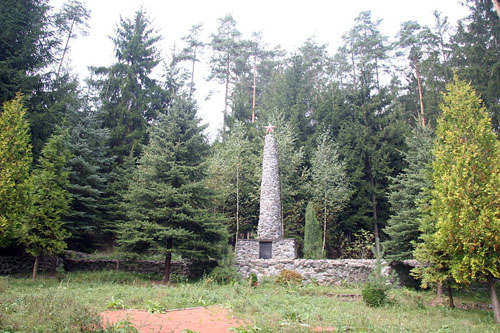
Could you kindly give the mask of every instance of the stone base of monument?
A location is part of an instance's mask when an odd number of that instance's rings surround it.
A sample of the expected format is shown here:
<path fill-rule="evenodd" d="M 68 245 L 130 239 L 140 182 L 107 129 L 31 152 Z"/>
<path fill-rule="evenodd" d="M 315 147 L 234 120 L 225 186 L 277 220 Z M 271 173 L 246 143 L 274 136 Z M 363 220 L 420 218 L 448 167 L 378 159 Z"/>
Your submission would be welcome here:
<path fill-rule="evenodd" d="M 295 241 L 294 239 L 277 239 L 273 240 L 269 239 L 238 239 L 236 243 L 236 261 L 260 259 L 295 259 L 297 256 L 297 251 Z"/>

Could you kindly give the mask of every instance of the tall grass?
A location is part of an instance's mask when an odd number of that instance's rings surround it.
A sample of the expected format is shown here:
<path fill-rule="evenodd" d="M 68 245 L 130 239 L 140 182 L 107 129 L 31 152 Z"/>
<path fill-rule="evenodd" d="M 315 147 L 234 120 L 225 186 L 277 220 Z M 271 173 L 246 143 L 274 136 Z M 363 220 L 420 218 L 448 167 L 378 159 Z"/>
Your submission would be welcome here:
<path fill-rule="evenodd" d="M 61 281 L 45 278 L 33 282 L 27 278 L 0 277 L 0 331 L 17 332 L 69 332 L 100 330 L 98 313 L 108 308 L 130 308 L 147 310 L 153 303 L 156 309 L 171 309 L 218 304 L 233 310 L 236 316 L 249 321 L 254 331 L 265 332 L 308 332 L 314 327 L 334 327 L 336 331 L 365 332 L 498 332 L 499 328 L 494 322 L 492 315 L 489 311 L 452 309 L 430 306 L 433 294 L 402 289 L 391 290 L 389 294 L 389 304 L 379 308 L 369 308 L 360 301 L 360 288 L 353 286 L 343 288 L 308 285 L 278 285 L 268 278 L 255 288 L 245 282 L 222 285 L 211 283 L 209 279 L 194 283 L 181 283 L 167 287 L 153 282 L 160 277 L 111 271 L 107 272 L 84 272 L 67 274 Z M 462 294 L 455 300 L 467 302 L 478 298 L 474 295 Z"/>

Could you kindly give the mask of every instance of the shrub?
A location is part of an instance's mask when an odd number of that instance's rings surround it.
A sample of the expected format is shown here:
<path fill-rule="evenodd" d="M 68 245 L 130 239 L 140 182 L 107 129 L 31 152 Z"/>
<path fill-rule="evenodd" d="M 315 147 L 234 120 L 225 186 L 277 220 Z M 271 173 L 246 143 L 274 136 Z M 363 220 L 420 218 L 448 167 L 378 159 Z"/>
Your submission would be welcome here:
<path fill-rule="evenodd" d="M 301 274 L 293 270 L 290 270 L 285 269 L 281 270 L 276 279 L 276 282 L 280 284 L 286 284 L 288 285 L 293 284 L 298 284 L 302 283 L 303 278 Z"/>
<path fill-rule="evenodd" d="M 212 270 L 208 277 L 214 282 L 218 284 L 228 284 L 235 281 L 239 279 L 239 275 L 235 267 L 233 266 L 219 266 Z"/>
<path fill-rule="evenodd" d="M 249 286 L 254 286 L 254 287 L 258 285 L 258 278 L 256 274 L 255 273 L 251 273 L 249 276 L 248 280 Z"/>
<path fill-rule="evenodd" d="M 208 276 L 209 280 L 218 284 L 228 284 L 236 281 L 240 279 L 240 276 L 236 268 L 235 263 L 235 256 L 231 246 L 230 246 L 225 249 L 223 257 L 218 261 L 218 266 L 213 269 Z"/>
<path fill-rule="evenodd" d="M 387 286 L 381 285 L 377 283 L 369 282 L 365 284 L 362 290 L 362 298 L 366 305 L 373 307 L 379 307 L 383 305 L 387 302 Z"/>

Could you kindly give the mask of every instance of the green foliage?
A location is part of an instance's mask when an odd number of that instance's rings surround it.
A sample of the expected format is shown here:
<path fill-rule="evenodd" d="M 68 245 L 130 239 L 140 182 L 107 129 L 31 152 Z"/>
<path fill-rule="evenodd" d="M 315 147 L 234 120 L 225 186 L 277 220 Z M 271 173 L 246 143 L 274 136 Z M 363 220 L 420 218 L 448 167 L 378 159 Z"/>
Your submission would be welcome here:
<path fill-rule="evenodd" d="M 497 203 L 500 202 L 500 144 L 492 130 L 491 121 L 486 110 L 470 84 L 457 80 L 448 86 L 442 107 L 443 114 L 439 121 L 436 133 L 437 139 L 434 150 L 433 179 L 434 185 L 432 207 L 432 213 L 436 221 L 436 231 L 435 238 L 439 249 L 450 258 L 450 269 L 456 282 L 471 282 L 479 278 L 500 277 L 500 239 L 498 233 L 500 229 L 500 209 Z"/>
<path fill-rule="evenodd" d="M 213 281 L 218 284 L 226 284 L 233 283 L 239 281 L 241 277 L 235 266 L 235 255 L 232 250 L 232 246 L 229 246 L 224 254 L 222 259 L 219 260 L 218 266 L 213 269 L 210 273 L 208 277 Z"/>
<path fill-rule="evenodd" d="M 273 283 L 261 283 L 258 288 L 251 288 L 246 283 L 226 285 L 211 284 L 208 288 L 202 281 L 195 283 L 173 285 L 166 288 L 143 282 L 127 284 L 101 283 L 85 279 L 87 272 L 75 272 L 60 283 L 51 279 L 30 280 L 22 278 L 0 277 L 0 303 L 3 311 L 0 312 L 0 329 L 9 331 L 36 332 L 36 327 L 46 328 L 50 331 L 74 331 L 70 326 L 56 326 L 56 323 L 69 321 L 71 312 L 77 313 L 80 322 L 87 320 L 88 316 L 82 311 L 75 311 L 76 307 L 91 309 L 96 314 L 105 309 L 105 304 L 114 296 L 123 300 L 126 307 L 146 310 L 146 300 L 158 302 L 167 309 L 172 309 L 218 304 L 232 310 L 234 316 L 253 321 L 247 329 L 260 328 L 260 332 L 279 332 L 285 330 L 296 332 L 307 331 L 316 326 L 337 328 L 350 331 L 419 332 L 445 330 L 451 332 L 467 331 L 472 332 L 496 332 L 499 328 L 488 311 L 455 309 L 431 306 L 434 297 L 432 293 L 399 288 L 390 291 L 389 296 L 392 301 L 387 306 L 380 308 L 367 307 L 358 299 L 361 292 L 360 286 L 344 287 L 304 285 L 299 288 L 284 288 Z M 470 291 L 456 295 L 458 303 L 485 302 L 485 292 L 481 291 L 482 298 L 472 297 Z M 341 295 L 355 295 L 346 302 Z M 54 299 L 64 298 L 66 302 L 55 302 Z M 425 307 L 418 306 L 419 302 Z"/>
<path fill-rule="evenodd" d="M 366 259 L 371 258 L 373 254 L 372 250 L 374 241 L 374 235 L 369 231 L 365 230 L 361 230 L 352 235 L 352 239 L 350 242 L 346 239 L 343 240 L 342 249 L 342 253 L 341 258 L 350 259 Z"/>
<path fill-rule="evenodd" d="M 304 258 L 309 259 L 319 259 L 323 258 L 322 243 L 322 238 L 323 238 L 321 225 L 317 219 L 316 214 L 313 203 L 309 202 L 306 209 L 305 221 L 304 236 Z"/>
<path fill-rule="evenodd" d="M 8 332 L 85 332 L 94 331 L 100 328 L 100 323 L 101 319 L 95 308 L 91 304 L 83 303 L 81 299 L 77 298 L 74 292 L 66 290 L 62 288 L 55 290 L 41 287 L 43 288 L 35 293 L 29 292 L 29 289 L 20 295 L 11 295 L 8 297 L 2 296 L 2 304 L 4 304 L 0 318 L 0 328 Z"/>
<path fill-rule="evenodd" d="M 99 78 L 91 82 L 99 92 L 99 96 L 102 106 L 99 111 L 103 126 L 109 129 L 109 145 L 113 155 L 118 157 L 116 162 L 122 163 L 124 158 L 130 155 L 137 157 L 140 153 L 142 144 L 147 144 L 147 125 L 157 118 L 158 113 L 164 112 L 168 102 L 165 91 L 160 88 L 158 82 L 150 76 L 152 72 L 160 62 L 159 52 L 156 45 L 160 38 L 151 27 L 150 23 L 144 10 L 141 9 L 135 13 L 133 20 L 121 18 L 116 31 L 116 36 L 112 38 L 115 46 L 116 63 L 109 67 L 92 68 Z"/>
<path fill-rule="evenodd" d="M 329 139 L 328 135 L 324 133 L 319 138 L 317 146 L 311 162 L 312 183 L 311 183 L 313 199 L 321 209 L 320 213 L 323 218 L 323 234 L 322 255 L 325 256 L 326 244 L 326 235 L 329 229 L 327 225 L 332 223 L 337 217 L 347 203 L 352 193 L 349 179 L 346 173 L 346 167 L 344 162 L 340 160 L 337 145 Z"/>
<path fill-rule="evenodd" d="M 28 253 L 36 257 L 43 255 L 54 255 L 63 251 L 66 247 L 65 239 L 69 236 L 68 232 L 64 230 L 62 218 L 69 209 L 71 198 L 66 189 L 68 185 L 68 177 L 69 173 L 66 168 L 67 162 L 71 156 L 67 144 L 69 139 L 67 131 L 64 131 L 59 134 L 53 135 L 49 140 L 42 151 L 38 166 L 33 172 L 31 180 L 33 188 L 31 199 L 32 204 L 27 209 L 27 215 L 23 229 L 22 242 Z"/>
<path fill-rule="evenodd" d="M 432 133 L 430 128 L 419 125 L 413 129 L 411 135 L 405 140 L 409 150 L 404 153 L 404 159 L 408 166 L 397 176 L 391 179 L 392 183 L 389 187 L 389 192 L 388 196 L 393 214 L 387 222 L 387 226 L 383 231 L 391 238 L 383 243 L 387 259 L 392 260 L 404 260 L 413 258 L 413 252 L 420 234 L 419 226 L 422 213 L 418 207 L 418 203 L 423 200 L 425 188 L 430 188 L 432 184 L 430 177 L 432 157 Z"/>
<path fill-rule="evenodd" d="M 96 331 L 99 333 L 139 333 L 139 331 L 133 326 L 131 322 L 124 320 L 126 321 L 119 321 L 112 325 L 108 326 L 106 328 Z"/>
<path fill-rule="evenodd" d="M 208 161 L 208 176 L 206 181 L 209 188 L 215 192 L 215 201 L 218 211 L 224 212 L 228 219 L 228 229 L 235 238 L 239 237 L 238 234 L 253 231 L 255 222 L 258 218 L 258 175 L 256 171 L 260 162 L 257 148 L 255 144 L 248 139 L 248 131 L 242 122 L 236 122 L 233 126 L 223 142 L 215 144 L 212 150 L 213 152 Z"/>
<path fill-rule="evenodd" d="M 379 307 L 385 305 L 387 302 L 387 288 L 376 283 L 370 282 L 366 283 L 361 292 L 363 301 L 365 302 L 365 304 L 371 307 Z"/>
<path fill-rule="evenodd" d="M 106 230 L 105 225 L 106 214 L 109 208 L 104 196 L 109 192 L 108 184 L 110 179 L 110 170 L 113 159 L 108 157 L 109 148 L 106 144 L 110 136 L 106 129 L 102 129 L 100 123 L 94 114 L 83 111 L 74 114 L 74 123 L 70 129 L 69 148 L 72 154 L 72 158 L 68 160 L 69 178 L 69 184 L 67 189 L 73 199 L 68 213 L 64 217 L 65 227 L 71 234 L 68 244 L 70 249 L 83 250 L 88 250 L 98 245 L 92 242 L 100 232 Z"/>
<path fill-rule="evenodd" d="M 303 280 L 303 276 L 299 273 L 293 270 L 282 269 L 278 274 L 276 278 L 276 282 L 279 284 L 288 285 L 296 285 L 301 284 Z"/>
<path fill-rule="evenodd" d="M 22 223 L 25 213 L 26 208 L 29 203 L 29 172 L 32 162 L 31 146 L 29 142 L 29 124 L 25 118 L 26 110 L 22 103 L 22 97 L 19 93 L 16 98 L 9 102 L 3 103 L 3 112 L 0 113 L 0 247 L 6 246 L 15 238 L 19 237 Z"/>
<path fill-rule="evenodd" d="M 161 313 L 165 313 L 166 309 L 165 308 L 160 302 L 156 301 L 149 300 L 147 301 L 146 302 L 146 310 L 150 313 L 157 314 Z"/>
<path fill-rule="evenodd" d="M 124 309 L 125 307 L 122 299 L 115 299 L 113 295 L 111 299 L 105 306 L 105 308 L 108 309 Z"/>
<path fill-rule="evenodd" d="M 258 278 L 256 273 L 250 273 L 248 279 L 248 285 L 252 287 L 256 287 L 258 284 Z"/>
<path fill-rule="evenodd" d="M 222 242 L 227 235 L 220 216 L 210 211 L 211 193 L 205 186 L 205 161 L 208 151 L 208 146 L 202 133 L 203 127 L 199 126 L 195 107 L 188 101 L 179 98 L 176 105 L 170 110 L 167 116 L 160 116 L 160 121 L 151 128 L 151 140 L 140 159 L 127 192 L 124 196 L 125 201 L 123 208 L 127 213 L 127 221 L 120 226 L 119 243 L 124 250 L 139 253 L 156 253 L 164 255 L 168 264 L 173 253 L 183 257 L 204 261 L 217 258 L 221 255 Z M 169 277 L 167 271 L 163 279 L 168 281 Z"/>

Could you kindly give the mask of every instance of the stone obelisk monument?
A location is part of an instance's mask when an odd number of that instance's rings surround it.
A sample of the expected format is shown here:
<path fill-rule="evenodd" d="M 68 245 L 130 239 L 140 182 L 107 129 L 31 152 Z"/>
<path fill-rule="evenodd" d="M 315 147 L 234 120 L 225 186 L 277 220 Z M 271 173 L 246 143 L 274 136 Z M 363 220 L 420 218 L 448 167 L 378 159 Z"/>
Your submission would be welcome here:
<path fill-rule="evenodd" d="M 266 127 L 267 131 L 265 138 L 262 169 L 262 175 L 260 197 L 260 211 L 258 227 L 258 239 L 264 239 L 274 240 L 283 238 L 282 227 L 282 212 L 281 205 L 280 182 L 277 143 L 273 132 L 274 126 L 269 125 Z"/>
<path fill-rule="evenodd" d="M 270 259 L 296 259 L 296 249 L 294 239 L 284 239 L 283 234 L 280 183 L 279 164 L 277 142 L 273 132 L 275 127 L 270 124 L 264 128 L 266 128 L 263 159 L 260 201 L 260 211 L 257 234 L 257 239 L 238 239 L 236 243 L 236 254 L 237 260 Z"/>

